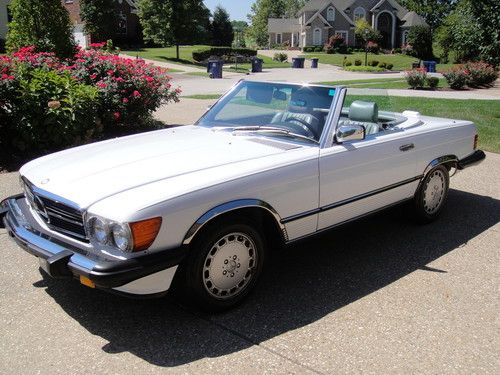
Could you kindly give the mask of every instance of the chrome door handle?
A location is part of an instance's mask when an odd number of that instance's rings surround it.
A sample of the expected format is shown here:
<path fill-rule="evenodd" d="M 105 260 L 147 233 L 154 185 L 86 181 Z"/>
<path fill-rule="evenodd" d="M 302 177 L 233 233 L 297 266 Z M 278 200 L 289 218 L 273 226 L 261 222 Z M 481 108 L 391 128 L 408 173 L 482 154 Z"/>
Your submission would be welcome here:
<path fill-rule="evenodd" d="M 399 147 L 400 151 L 404 151 L 402 152 L 408 151 L 414 148 L 414 144 L 412 143 L 410 144 L 406 144 Z"/>

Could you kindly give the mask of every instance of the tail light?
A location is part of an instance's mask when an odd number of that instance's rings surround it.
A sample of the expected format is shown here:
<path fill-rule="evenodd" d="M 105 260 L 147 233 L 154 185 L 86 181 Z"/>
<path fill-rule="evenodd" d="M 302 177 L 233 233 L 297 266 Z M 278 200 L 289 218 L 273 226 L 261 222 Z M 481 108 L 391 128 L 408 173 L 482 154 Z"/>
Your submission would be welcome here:
<path fill-rule="evenodd" d="M 474 138 L 474 145 L 473 149 L 476 150 L 478 146 L 478 134 L 476 134 Z"/>

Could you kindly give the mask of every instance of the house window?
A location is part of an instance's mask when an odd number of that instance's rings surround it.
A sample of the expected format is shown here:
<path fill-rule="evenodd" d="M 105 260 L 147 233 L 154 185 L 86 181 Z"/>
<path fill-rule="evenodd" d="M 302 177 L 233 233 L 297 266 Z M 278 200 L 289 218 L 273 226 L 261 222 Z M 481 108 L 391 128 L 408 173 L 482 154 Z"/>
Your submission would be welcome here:
<path fill-rule="evenodd" d="M 316 45 L 321 45 L 322 43 L 322 33 L 320 28 L 315 28 L 313 32 L 313 44 Z"/>
<path fill-rule="evenodd" d="M 282 35 L 281 33 L 277 33 L 276 36 L 276 44 L 282 44 Z"/>
<path fill-rule="evenodd" d="M 334 32 L 336 33 L 334 34 L 341 36 L 344 41 L 344 44 L 348 45 L 348 32 L 344 30 L 339 30 Z"/>
<path fill-rule="evenodd" d="M 408 39 L 409 31 L 407 30 L 402 33 L 402 44 L 403 46 L 408 44 Z"/>
<path fill-rule="evenodd" d="M 354 14 L 354 20 L 355 22 L 360 19 L 365 19 L 366 15 L 366 12 L 364 8 L 360 7 L 359 7 L 355 9 Z"/>
<path fill-rule="evenodd" d="M 329 7 L 327 11 L 327 21 L 335 21 L 335 9 L 333 7 Z"/>

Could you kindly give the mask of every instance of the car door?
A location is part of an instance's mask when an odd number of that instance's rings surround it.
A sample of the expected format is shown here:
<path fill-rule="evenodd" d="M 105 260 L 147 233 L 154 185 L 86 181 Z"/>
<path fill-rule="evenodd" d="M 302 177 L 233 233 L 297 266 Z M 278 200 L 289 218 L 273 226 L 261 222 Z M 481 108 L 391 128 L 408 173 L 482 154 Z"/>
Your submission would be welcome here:
<path fill-rule="evenodd" d="M 416 155 L 415 150 L 412 146 L 411 137 L 403 130 L 383 132 L 367 136 L 364 140 L 346 142 L 321 149 L 319 162 L 320 178 L 320 196 L 318 224 L 318 230 L 339 224 L 390 205 L 412 197 L 418 185 L 419 179 L 416 172 Z"/>

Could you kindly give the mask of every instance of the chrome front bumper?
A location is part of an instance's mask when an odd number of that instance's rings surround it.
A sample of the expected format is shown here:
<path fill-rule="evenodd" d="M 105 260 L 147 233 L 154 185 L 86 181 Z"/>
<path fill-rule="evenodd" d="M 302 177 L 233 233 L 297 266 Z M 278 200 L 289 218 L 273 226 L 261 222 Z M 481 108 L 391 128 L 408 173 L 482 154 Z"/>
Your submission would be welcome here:
<path fill-rule="evenodd" d="M 32 215 L 31 211 L 23 195 L 18 195 L 6 199 L 0 203 L 0 227 L 5 228 L 14 241 L 24 250 L 40 259 L 40 266 L 51 276 L 55 278 L 78 278 L 82 276 L 92 281 L 96 287 L 104 289 L 118 288 L 161 271 L 177 266 L 185 256 L 188 248 L 182 247 L 170 249 L 138 257 L 113 261 L 99 257 L 84 246 L 77 247 L 53 236 L 38 224 Z"/>

